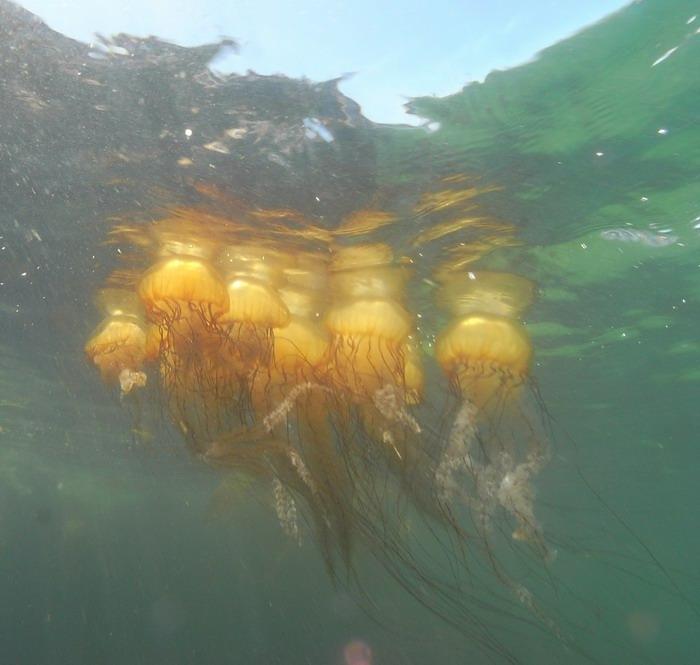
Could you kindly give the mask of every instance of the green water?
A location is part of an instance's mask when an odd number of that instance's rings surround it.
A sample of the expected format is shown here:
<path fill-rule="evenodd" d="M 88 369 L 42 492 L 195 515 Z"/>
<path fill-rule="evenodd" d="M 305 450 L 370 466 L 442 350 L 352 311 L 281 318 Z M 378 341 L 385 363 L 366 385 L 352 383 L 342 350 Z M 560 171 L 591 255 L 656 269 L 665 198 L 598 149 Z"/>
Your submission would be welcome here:
<path fill-rule="evenodd" d="M 700 645 L 697 444 L 700 367 L 700 176 L 700 17 L 696 1 L 642 1 L 544 52 L 535 62 L 487 78 L 448 98 L 413 100 L 413 112 L 440 125 L 437 130 L 372 125 L 333 87 L 271 77 L 213 80 L 204 67 L 217 48 L 192 50 L 122 38 L 133 57 L 104 56 L 47 30 L 15 7 L 0 1 L 0 375 L 0 663 L 57 664 L 266 663 L 323 665 L 341 663 L 341 646 L 356 637 L 372 645 L 375 665 L 439 663 L 695 663 Z M 242 194 L 259 205 L 296 207 L 331 227 L 343 213 L 372 203 L 398 209 L 404 217 L 386 238 L 398 246 L 429 222 L 408 213 L 415 196 L 455 172 L 500 188 L 479 198 L 483 212 L 515 225 L 521 245 L 490 252 L 478 265 L 527 275 L 538 282 L 539 297 L 525 318 L 536 349 L 535 377 L 555 426 L 554 459 L 536 484 L 544 528 L 556 539 L 558 555 L 547 567 L 546 607 L 568 638 L 559 641 L 534 616 L 525 622 L 489 613 L 489 629 L 510 655 L 474 644 L 419 605 L 371 561 L 359 562 L 374 608 L 366 614 L 352 590 L 331 586 L 311 537 L 299 548 L 284 537 L 259 487 L 231 482 L 187 455 L 177 434 L 151 420 L 146 432 L 132 433 L 135 415 L 104 387 L 82 356 L 82 344 L 97 321 L 91 295 L 117 261 L 117 248 L 101 244 L 115 214 L 162 205 L 162 192 L 182 203 L 197 202 L 190 183 L 201 180 Z M 623 228 L 677 239 L 663 246 L 604 238 L 601 231 Z M 226 153 L 204 148 L 235 123 L 248 128 L 248 137 Z M 417 276 L 427 276 L 453 238 L 414 255 Z M 305 139 L 302 119 L 321 118 L 335 140 Z M 414 295 L 415 306 L 439 326 L 429 287 Z M 187 171 L 177 164 L 183 156 L 193 160 Z M 193 127 L 193 141 L 185 139 L 181 128 Z"/>

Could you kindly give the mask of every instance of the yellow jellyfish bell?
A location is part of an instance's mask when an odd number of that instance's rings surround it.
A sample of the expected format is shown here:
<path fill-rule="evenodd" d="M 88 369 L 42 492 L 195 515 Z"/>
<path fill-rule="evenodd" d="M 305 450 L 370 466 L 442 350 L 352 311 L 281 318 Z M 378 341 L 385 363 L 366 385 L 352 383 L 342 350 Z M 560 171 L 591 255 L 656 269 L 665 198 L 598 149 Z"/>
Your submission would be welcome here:
<path fill-rule="evenodd" d="M 147 338 L 145 325 L 141 316 L 139 303 L 132 293 L 119 289 L 105 289 L 98 294 L 97 303 L 106 315 L 85 345 L 85 352 L 88 357 L 99 370 L 105 383 L 119 383 L 123 393 L 129 393 L 133 387 L 145 385 L 145 375 L 141 370 L 146 358 L 146 348 Z"/>
<path fill-rule="evenodd" d="M 330 280 L 331 305 L 326 313 L 325 324 L 332 338 L 331 362 L 341 384 L 361 398 L 369 395 L 386 383 L 402 384 L 404 380 L 404 347 L 413 327 L 412 317 L 402 304 L 405 279 L 403 268 L 394 264 L 393 252 L 387 245 L 379 243 L 338 248 L 333 255 Z"/>
<path fill-rule="evenodd" d="M 282 268 L 284 260 L 280 252 L 260 246 L 227 246 L 222 252 L 218 263 L 225 277 L 229 300 L 229 307 L 222 318 L 225 323 L 244 322 L 267 328 L 285 325 L 289 320 L 289 313 L 277 291 L 282 281 Z"/>
<path fill-rule="evenodd" d="M 193 311 L 199 312 L 207 318 L 218 318 L 228 309 L 228 294 L 225 285 L 212 266 L 204 259 L 194 256 L 172 256 L 163 259 L 150 268 L 143 276 L 138 286 L 138 294 L 152 319 L 158 322 L 169 319 L 176 319 L 187 316 Z"/>
<path fill-rule="evenodd" d="M 494 409 L 502 405 L 502 399 L 512 399 L 516 390 L 526 379 L 532 356 L 531 344 L 523 328 L 517 321 L 489 314 L 470 314 L 453 323 L 437 339 L 435 356 L 439 364 L 459 389 L 463 396 L 471 400 L 479 410 Z"/>
<path fill-rule="evenodd" d="M 142 366 L 145 356 L 146 334 L 141 324 L 132 318 L 116 316 L 103 321 L 85 345 L 85 352 L 92 362 L 98 367 L 104 380 L 109 383 L 118 376 L 122 370 L 127 369 L 137 370 Z"/>

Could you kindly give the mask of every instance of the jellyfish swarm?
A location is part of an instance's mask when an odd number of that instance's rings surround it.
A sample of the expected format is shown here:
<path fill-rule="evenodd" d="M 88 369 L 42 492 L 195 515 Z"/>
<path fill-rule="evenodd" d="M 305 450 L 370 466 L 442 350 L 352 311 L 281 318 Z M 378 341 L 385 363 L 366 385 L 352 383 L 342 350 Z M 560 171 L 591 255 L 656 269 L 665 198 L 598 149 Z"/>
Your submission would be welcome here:
<path fill-rule="evenodd" d="M 435 472 L 436 491 L 442 503 L 461 498 L 469 507 L 475 528 L 484 538 L 488 538 L 494 520 L 503 512 L 512 520 L 512 539 L 527 542 L 543 555 L 549 553 L 535 515 L 532 479 L 547 463 L 549 455 L 546 433 L 539 421 L 541 412 L 528 403 L 537 397 L 529 376 L 532 347 L 524 328 L 515 317 L 532 301 L 533 287 L 529 281 L 517 276 L 484 271 L 453 276 L 444 283 L 438 298 L 454 318 L 436 339 L 435 358 L 448 378 L 457 402 L 454 419 Z"/>
<path fill-rule="evenodd" d="M 275 509 L 285 532 L 298 539 L 297 506 L 299 499 L 309 512 L 330 574 L 352 574 L 352 552 L 358 541 L 378 552 L 386 541 L 384 511 L 395 486 L 386 480 L 386 474 L 405 482 L 406 470 L 420 448 L 416 438 L 421 429 L 407 407 L 418 400 L 423 384 L 418 354 L 409 342 L 413 319 L 402 303 L 407 274 L 395 261 L 389 246 L 376 244 L 333 248 L 329 253 L 301 253 L 284 257 L 273 249 L 227 248 L 217 265 L 236 272 L 228 275 L 230 313 L 217 321 L 231 343 L 244 351 L 234 359 L 249 395 L 250 419 L 215 439 L 205 456 L 214 463 L 250 472 L 272 483 Z M 240 280 L 256 288 L 250 306 L 239 307 L 232 284 Z M 381 487 L 387 488 L 383 495 L 376 491 Z M 241 262 L 245 254 L 245 276 Z"/>
<path fill-rule="evenodd" d="M 308 522 L 332 579 L 361 588 L 355 553 L 368 551 L 412 596 L 488 649 L 500 649 L 483 619 L 484 595 L 468 577 L 476 559 L 490 566 L 493 577 L 530 610 L 538 610 L 507 561 L 500 559 L 496 539 L 508 529 L 508 542 L 523 541 L 544 556 L 547 548 L 533 509 L 532 479 L 547 460 L 547 447 L 529 407 L 531 346 L 517 317 L 533 299 L 530 281 L 501 273 L 451 271 L 441 267 L 435 276 L 441 285 L 434 294 L 451 319 L 439 335 L 434 350 L 418 337 L 407 288 L 411 276 L 406 262 L 384 243 L 360 243 L 352 238 L 357 227 L 365 231 L 366 214 L 340 225 L 337 237 L 303 223 L 303 242 L 273 224 L 263 238 L 236 222 L 219 219 L 210 237 L 204 237 L 196 221 L 216 219 L 195 210 L 184 224 L 180 213 L 130 235 L 150 251 L 146 263 L 120 297 L 106 297 L 105 319 L 85 349 L 107 382 L 116 382 L 122 372 L 144 373 L 150 361 L 153 391 L 167 405 L 165 411 L 198 457 L 213 466 L 249 476 L 268 486 L 271 502 L 284 532 L 298 542 Z M 427 534 L 444 549 L 436 555 L 421 538 Z M 444 407 L 444 383 L 452 386 L 451 403 Z"/>
<path fill-rule="evenodd" d="M 103 310 L 105 316 L 86 344 L 85 351 L 90 361 L 98 368 L 105 383 L 119 385 L 121 396 L 129 394 L 134 388 L 143 387 L 146 382 L 146 375 L 142 370 L 147 354 L 147 338 L 146 325 L 138 302 L 134 295 L 126 290 L 104 289 L 99 294 L 97 300 L 98 307 Z"/>

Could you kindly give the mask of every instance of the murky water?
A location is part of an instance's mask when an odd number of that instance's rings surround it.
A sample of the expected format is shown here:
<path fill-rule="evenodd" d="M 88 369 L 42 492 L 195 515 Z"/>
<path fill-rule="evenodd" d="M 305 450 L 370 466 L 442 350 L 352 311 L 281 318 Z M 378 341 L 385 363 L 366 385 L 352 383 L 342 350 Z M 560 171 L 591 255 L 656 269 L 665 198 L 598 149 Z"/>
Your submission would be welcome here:
<path fill-rule="evenodd" d="M 11 663 L 361 663 L 369 652 L 354 639 L 370 646 L 375 665 L 414 663 L 694 663 L 698 645 L 697 429 L 700 160 L 697 5 L 680 1 L 640 2 L 545 52 L 537 60 L 445 98 L 415 99 L 410 108 L 429 123 L 424 129 L 374 125 L 333 85 L 277 77 L 212 75 L 206 65 L 225 44 L 193 50 L 125 36 L 90 47 L 57 35 L 18 7 L 0 1 L 0 425 L 0 661 Z M 99 293 L 106 286 L 135 294 L 128 322 L 157 328 L 154 356 L 113 360 L 124 343 L 83 351 L 117 302 Z M 253 300 L 319 327 L 333 353 L 304 351 L 304 369 L 283 363 L 286 320 L 227 309 L 235 280 L 259 288 Z M 186 298 L 148 278 L 172 270 L 172 258 L 211 268 L 228 290 L 226 303 L 191 287 Z M 459 351 L 445 351 L 451 325 L 473 319 L 474 310 L 504 324 L 506 333 L 489 330 Z M 144 372 L 148 383 L 124 389 L 121 370 Z M 307 318 L 291 287 L 314 304 Z M 525 330 L 535 355 L 528 365 L 528 343 L 516 344 Z M 407 319 L 410 331 L 389 337 Z M 330 440 L 328 456 L 313 457 Z"/>

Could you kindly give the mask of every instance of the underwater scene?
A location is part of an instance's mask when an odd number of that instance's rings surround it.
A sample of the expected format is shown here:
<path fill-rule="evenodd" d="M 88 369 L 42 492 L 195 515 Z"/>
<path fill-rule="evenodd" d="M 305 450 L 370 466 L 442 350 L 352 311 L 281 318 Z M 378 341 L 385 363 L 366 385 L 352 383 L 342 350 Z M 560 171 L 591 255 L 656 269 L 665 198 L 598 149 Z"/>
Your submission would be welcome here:
<path fill-rule="evenodd" d="M 207 46 L 182 46 L 158 37 L 98 36 L 90 44 L 62 35 L 17 3 L 0 0 L 0 664 L 172 665 L 689 664 L 700 662 L 700 498 L 698 438 L 700 418 L 700 5 L 694 0 L 640 0 L 548 47 L 525 64 L 494 72 L 452 94 L 413 97 L 405 104 L 413 123 L 373 122 L 337 80 L 218 71 L 209 64 L 238 47 L 229 38 Z"/>

